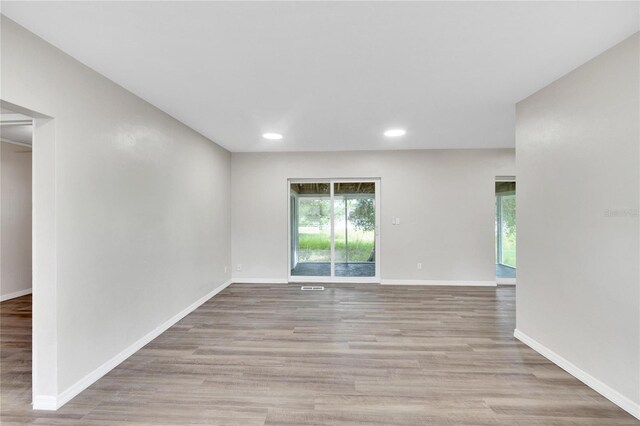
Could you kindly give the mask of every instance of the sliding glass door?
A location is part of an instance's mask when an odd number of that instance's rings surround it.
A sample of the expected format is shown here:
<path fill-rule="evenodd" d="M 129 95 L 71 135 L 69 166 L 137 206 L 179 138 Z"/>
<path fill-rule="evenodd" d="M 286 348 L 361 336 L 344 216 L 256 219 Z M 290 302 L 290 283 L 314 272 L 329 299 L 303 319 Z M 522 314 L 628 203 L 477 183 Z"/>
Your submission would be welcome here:
<path fill-rule="evenodd" d="M 289 230 L 290 252 L 289 259 L 290 281 L 379 281 L 379 265 L 377 251 L 379 245 L 377 228 L 378 218 L 378 179 L 348 180 L 336 180 L 330 179 L 322 181 L 294 180 L 289 181 Z"/>

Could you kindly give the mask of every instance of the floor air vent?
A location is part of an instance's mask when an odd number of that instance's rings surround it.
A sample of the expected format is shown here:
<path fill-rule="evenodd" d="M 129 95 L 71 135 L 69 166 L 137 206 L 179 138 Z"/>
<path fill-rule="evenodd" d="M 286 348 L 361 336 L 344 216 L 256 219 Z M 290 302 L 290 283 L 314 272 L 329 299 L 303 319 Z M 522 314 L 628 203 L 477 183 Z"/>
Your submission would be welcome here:
<path fill-rule="evenodd" d="M 303 291 L 322 291 L 325 289 L 324 286 L 302 286 L 301 289 Z"/>

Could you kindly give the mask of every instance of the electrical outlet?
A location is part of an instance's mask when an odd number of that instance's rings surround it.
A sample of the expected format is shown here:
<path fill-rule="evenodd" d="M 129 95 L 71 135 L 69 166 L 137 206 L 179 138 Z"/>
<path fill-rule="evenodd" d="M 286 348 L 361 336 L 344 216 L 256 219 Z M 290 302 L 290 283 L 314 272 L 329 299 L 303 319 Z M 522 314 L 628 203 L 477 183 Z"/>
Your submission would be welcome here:
<path fill-rule="evenodd" d="M 228 267 L 226 266 L 224 266 L 224 273 L 226 274 L 228 271 Z"/>
<path fill-rule="evenodd" d="M 238 263 L 240 264 L 237 264 L 236 270 L 238 271 L 242 271 L 242 264 Z"/>
<path fill-rule="evenodd" d="M 417 270 L 422 270 L 422 263 L 417 263 Z"/>

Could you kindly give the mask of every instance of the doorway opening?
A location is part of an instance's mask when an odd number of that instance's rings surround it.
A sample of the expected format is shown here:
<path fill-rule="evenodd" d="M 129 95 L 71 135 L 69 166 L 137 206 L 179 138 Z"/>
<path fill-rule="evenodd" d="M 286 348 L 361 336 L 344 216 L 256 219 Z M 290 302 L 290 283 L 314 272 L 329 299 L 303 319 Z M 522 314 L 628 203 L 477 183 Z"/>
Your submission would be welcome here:
<path fill-rule="evenodd" d="M 57 396 L 56 355 L 57 351 L 56 318 L 57 281 L 56 262 L 57 257 L 55 196 L 56 192 L 55 155 L 55 121 L 52 117 L 0 99 L 0 112 L 3 123 L 0 127 L 0 138 L 12 141 L 21 154 L 31 157 L 29 194 L 27 202 L 31 222 L 27 226 L 30 261 L 28 272 L 31 289 L 26 291 L 33 292 L 32 296 L 18 297 L 2 302 L 1 349 L 4 353 L 0 359 L 2 376 L 10 374 L 13 367 L 6 362 L 17 362 L 13 365 L 20 370 L 20 381 L 0 380 L 3 400 L 19 403 L 33 403 L 33 409 L 54 410 L 58 408 L 56 400 Z M 15 342 L 22 350 L 11 357 L 5 357 L 5 350 L 12 350 L 10 338 L 20 339 Z M 2 287 L 6 286 L 4 273 L 12 268 L 2 258 Z M 2 184 L 2 198 L 5 198 L 5 180 L 3 175 Z M 5 220 L 3 211 L 2 226 L 2 235 L 5 236 Z M 3 157 L 2 171 L 4 175 L 5 166 Z M 4 240 L 1 254 L 5 254 Z M 28 400 L 30 388 L 32 399 Z"/>
<path fill-rule="evenodd" d="M 515 284 L 516 280 L 516 184 L 515 177 L 500 177 L 496 179 L 495 188 L 495 229 L 496 241 L 495 246 L 496 282 L 499 284 Z"/>
<path fill-rule="evenodd" d="M 379 179 L 328 179 L 324 180 L 288 180 L 289 203 L 289 281 L 308 282 L 318 281 L 379 282 L 379 237 L 378 233 L 379 213 Z"/>
<path fill-rule="evenodd" d="M 1 239 L 0 302 L 23 296 L 31 293 L 32 285 L 32 172 L 32 118 L 2 107 L 0 111 L 0 159 L 1 163 L 0 172 L 0 185 L 1 209 L 0 213 Z"/>
<path fill-rule="evenodd" d="M 32 326 L 31 322 L 32 304 L 32 151 L 33 119 L 2 104 L 0 108 L 0 275 L 0 309 L 2 316 L 0 327 L 0 393 L 9 410 L 14 401 L 25 406 L 31 402 L 32 374 Z"/>

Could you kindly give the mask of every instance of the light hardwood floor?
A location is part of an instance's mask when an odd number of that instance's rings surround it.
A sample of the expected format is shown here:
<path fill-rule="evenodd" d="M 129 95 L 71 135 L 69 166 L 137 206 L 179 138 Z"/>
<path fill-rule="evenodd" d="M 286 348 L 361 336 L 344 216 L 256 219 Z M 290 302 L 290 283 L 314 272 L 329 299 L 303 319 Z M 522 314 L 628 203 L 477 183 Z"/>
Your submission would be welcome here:
<path fill-rule="evenodd" d="M 635 419 L 568 374 L 513 338 L 515 299 L 515 288 L 434 287 L 327 284 L 324 292 L 301 292 L 298 285 L 257 285 L 237 284 L 225 289 L 56 412 L 30 410 L 30 296 L 1 303 L 1 424 L 192 424 L 295 425 L 318 424 L 406 425 L 465 424 L 544 425 L 567 424 L 582 425 L 639 424 Z"/>

